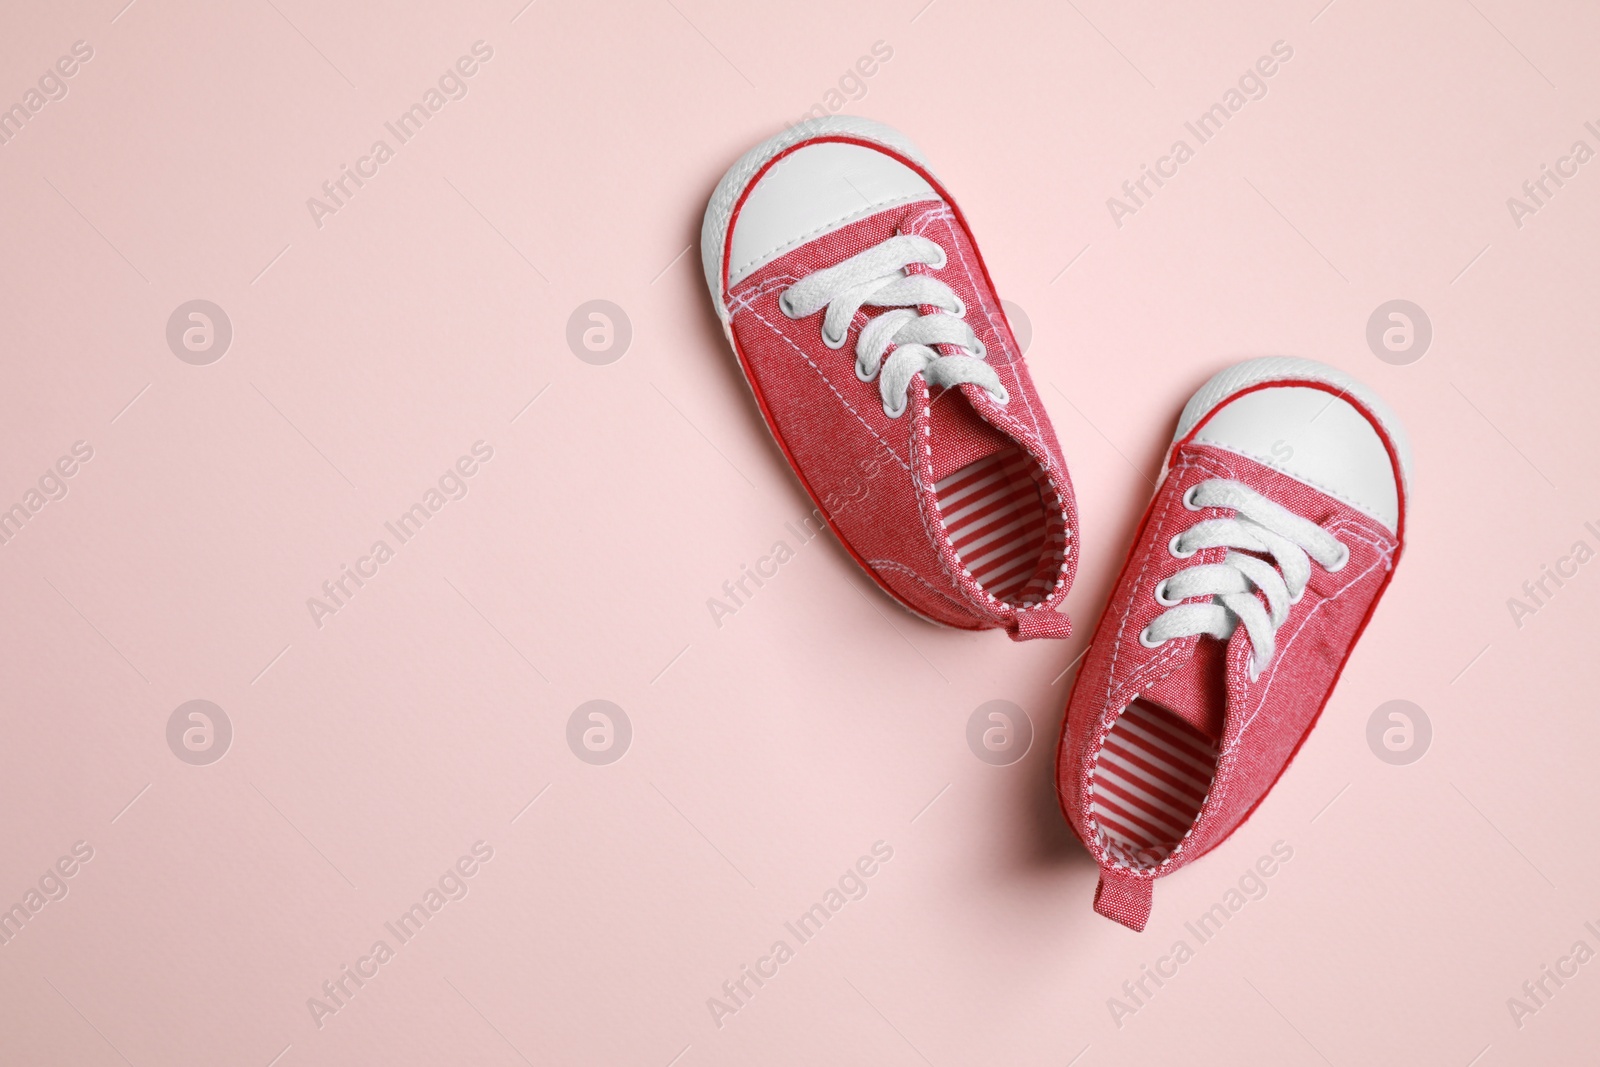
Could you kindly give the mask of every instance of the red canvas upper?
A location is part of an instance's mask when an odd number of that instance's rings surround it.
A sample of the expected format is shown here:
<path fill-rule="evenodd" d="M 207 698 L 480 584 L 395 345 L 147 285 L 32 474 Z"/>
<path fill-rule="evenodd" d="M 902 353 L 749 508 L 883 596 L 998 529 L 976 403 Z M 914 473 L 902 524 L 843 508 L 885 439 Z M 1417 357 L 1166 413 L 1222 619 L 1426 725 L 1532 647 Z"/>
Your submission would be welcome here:
<path fill-rule="evenodd" d="M 1220 843 L 1248 817 L 1290 762 L 1322 710 L 1347 658 L 1392 573 L 1404 536 L 1404 498 L 1396 531 L 1345 502 L 1234 451 L 1193 441 L 1193 432 L 1173 445 L 1164 479 L 1151 502 L 1074 686 L 1058 753 L 1058 792 L 1063 812 L 1102 869 L 1095 910 L 1137 930 L 1149 918 L 1153 880 L 1193 861 Z M 1155 599 L 1156 585 L 1186 567 L 1222 561 L 1227 549 L 1208 549 L 1177 559 L 1168 548 L 1174 536 L 1201 520 L 1232 514 L 1223 508 L 1189 509 L 1183 499 L 1194 485 L 1216 478 L 1237 480 L 1333 534 L 1349 548 L 1349 562 L 1334 573 L 1312 563 L 1310 583 L 1277 632 L 1275 654 L 1258 679 L 1250 679 L 1251 644 L 1242 625 L 1227 640 L 1194 635 L 1147 648 L 1139 636 L 1166 607 Z M 1133 854 L 1108 839 L 1103 819 L 1123 820 L 1122 838 L 1154 838 L 1159 811 L 1147 820 L 1149 796 L 1097 771 L 1097 761 L 1115 722 L 1133 702 L 1177 720 L 1164 736 L 1146 743 L 1149 729 L 1113 753 L 1129 768 L 1129 781 L 1166 783 L 1176 797 L 1188 784 L 1182 771 L 1214 757 L 1216 766 L 1192 824 L 1174 849 L 1164 845 Z"/>
<path fill-rule="evenodd" d="M 720 293 L 731 340 L 770 430 L 831 528 L 878 584 L 909 609 L 933 621 L 964 629 L 1005 628 L 1014 639 L 1067 636 L 1069 621 L 1055 610 L 1069 590 L 1076 563 L 1076 517 L 1065 460 L 965 221 L 931 175 L 910 157 L 876 141 L 849 139 L 886 154 L 925 177 L 938 193 L 935 198 L 889 207 L 793 247 Z M 941 270 L 913 263 L 906 272 L 931 271 L 965 303 L 965 316 L 1009 396 L 1003 405 L 974 384 L 932 389 L 920 375 L 912 379 L 905 414 L 892 419 L 880 401 L 877 383 L 858 379 L 853 352 L 860 329 L 884 309 L 867 304 L 857 313 L 842 348 L 825 345 L 820 329 L 821 313 L 791 320 L 778 305 L 785 289 L 816 271 L 831 267 L 898 234 L 920 235 L 936 242 L 948 257 Z M 1013 454 L 1020 448 L 1046 510 L 1047 527 L 1039 535 L 1061 546 L 1049 573 L 1029 574 L 1026 562 L 1012 570 L 1019 586 L 1031 578 L 1030 596 L 1014 598 L 1023 608 L 991 595 L 963 562 L 942 522 L 936 483 L 991 456 Z M 739 219 L 736 205 L 722 253 L 721 280 L 728 279 L 727 248 Z M 980 514 L 970 521 L 969 536 L 989 536 Z"/>

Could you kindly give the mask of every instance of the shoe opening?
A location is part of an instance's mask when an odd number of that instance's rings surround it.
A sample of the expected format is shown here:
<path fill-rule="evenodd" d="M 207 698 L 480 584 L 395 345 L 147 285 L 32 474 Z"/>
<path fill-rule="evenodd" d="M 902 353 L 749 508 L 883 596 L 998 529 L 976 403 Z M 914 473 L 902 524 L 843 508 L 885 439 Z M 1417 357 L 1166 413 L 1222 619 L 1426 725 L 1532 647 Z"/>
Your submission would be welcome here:
<path fill-rule="evenodd" d="M 934 485 L 944 532 L 965 567 L 988 594 L 1011 607 L 1028 607 L 1043 601 L 1057 581 L 1068 549 L 1060 502 L 1035 460 L 1021 447 L 1012 445 L 955 471 Z"/>
<path fill-rule="evenodd" d="M 1215 745 L 1199 731 L 1164 708 L 1135 699 L 1115 721 L 1096 759 L 1091 785 L 1092 808 L 1103 848 L 1118 862 L 1134 868 L 1155 867 L 1174 851 L 1196 819 L 1215 775 L 1218 754 Z"/>

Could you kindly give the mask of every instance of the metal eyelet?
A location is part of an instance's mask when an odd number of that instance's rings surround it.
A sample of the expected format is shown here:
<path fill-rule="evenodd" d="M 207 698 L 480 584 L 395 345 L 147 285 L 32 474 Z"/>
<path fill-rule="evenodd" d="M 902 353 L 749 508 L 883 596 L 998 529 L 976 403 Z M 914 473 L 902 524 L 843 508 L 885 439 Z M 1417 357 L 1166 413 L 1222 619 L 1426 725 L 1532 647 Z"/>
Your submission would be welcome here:
<path fill-rule="evenodd" d="M 1154 588 L 1154 598 L 1159 605 L 1166 607 L 1172 607 L 1182 603 L 1182 599 L 1169 599 L 1166 594 L 1169 579 L 1163 579 Z"/>
<path fill-rule="evenodd" d="M 1186 552 L 1179 550 L 1178 543 L 1184 534 L 1180 532 L 1173 537 L 1169 542 L 1168 548 L 1169 552 L 1174 558 L 1183 559 L 1189 558 L 1196 554 L 1199 550 L 1198 548 L 1190 550 Z"/>
<path fill-rule="evenodd" d="M 980 360 L 985 360 L 987 355 L 987 347 L 981 340 L 977 340 L 975 348 L 968 349 L 970 357 Z"/>
<path fill-rule="evenodd" d="M 876 376 L 876 371 L 868 373 L 861 363 L 857 361 L 854 368 L 857 379 L 864 383 L 870 383 Z"/>
<path fill-rule="evenodd" d="M 1165 642 L 1154 640 L 1150 637 L 1150 627 L 1148 626 L 1140 632 L 1138 637 L 1139 643 L 1144 647 L 1153 649 L 1158 647 Z"/>
<path fill-rule="evenodd" d="M 790 301 L 789 290 L 785 289 L 780 295 L 778 299 L 778 305 L 781 312 L 786 318 L 795 319 L 800 317 L 793 311 Z"/>
<path fill-rule="evenodd" d="M 942 246 L 935 243 L 935 248 L 939 254 L 939 260 L 935 263 L 925 264 L 932 270 L 941 270 L 948 264 L 948 255 Z"/>
<path fill-rule="evenodd" d="M 1182 501 L 1185 508 L 1191 511 L 1198 511 L 1203 510 L 1204 506 L 1196 503 L 1195 496 L 1200 486 L 1200 482 L 1187 489 L 1183 496 Z"/>
<path fill-rule="evenodd" d="M 824 343 L 828 348 L 836 350 L 841 349 L 845 344 L 848 339 L 848 327 L 845 333 L 836 339 L 830 337 L 825 325 L 819 332 Z"/>
<path fill-rule="evenodd" d="M 958 318 L 964 318 L 967 311 L 967 307 L 965 303 L 959 296 L 955 296 L 957 308 L 949 313 Z"/>
<path fill-rule="evenodd" d="M 1349 546 L 1341 542 L 1340 545 L 1342 552 L 1340 559 L 1334 564 L 1325 568 L 1330 573 L 1336 573 L 1340 571 L 1348 564 L 1351 554 Z"/>

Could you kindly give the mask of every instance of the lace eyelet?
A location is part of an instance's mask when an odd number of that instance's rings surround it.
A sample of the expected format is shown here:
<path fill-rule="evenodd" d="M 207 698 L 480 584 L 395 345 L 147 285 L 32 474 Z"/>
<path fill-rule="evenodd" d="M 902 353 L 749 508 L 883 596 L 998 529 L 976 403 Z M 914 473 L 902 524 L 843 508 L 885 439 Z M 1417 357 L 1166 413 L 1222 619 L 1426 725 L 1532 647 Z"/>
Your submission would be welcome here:
<path fill-rule="evenodd" d="M 786 317 L 790 319 L 796 319 L 800 317 L 796 314 L 791 305 L 790 300 L 789 290 L 785 289 L 779 296 L 778 301 L 779 310 Z"/>
<path fill-rule="evenodd" d="M 1154 598 L 1158 604 L 1164 607 L 1172 607 L 1182 603 L 1182 599 L 1169 599 L 1166 594 L 1169 579 L 1163 579 L 1154 588 Z"/>
<path fill-rule="evenodd" d="M 1158 647 L 1165 642 L 1154 640 L 1150 637 L 1150 627 L 1148 626 L 1140 632 L 1138 637 L 1139 643 L 1144 647 L 1153 649 Z"/>
<path fill-rule="evenodd" d="M 985 360 L 987 355 L 987 346 L 980 340 L 976 342 L 976 347 L 968 350 L 972 358 L 980 360 Z"/>
<path fill-rule="evenodd" d="M 951 314 L 958 318 L 965 318 L 967 311 L 967 307 L 965 303 L 959 296 L 955 296 L 957 307 Z"/>
<path fill-rule="evenodd" d="M 857 362 L 854 367 L 856 376 L 858 380 L 864 383 L 870 383 L 876 376 L 876 369 L 869 374 L 861 363 Z"/>
<path fill-rule="evenodd" d="M 898 419 L 904 415 L 909 405 L 903 404 L 897 409 L 892 409 L 887 406 L 882 407 L 886 416 L 891 419 Z"/>
<path fill-rule="evenodd" d="M 1249 679 L 1253 684 L 1259 680 L 1264 668 L 1258 665 L 1256 658 L 1253 651 L 1248 660 L 1247 670 Z"/>
<path fill-rule="evenodd" d="M 1183 559 L 1189 558 L 1196 554 L 1199 550 L 1198 548 L 1190 550 L 1186 552 L 1179 550 L 1178 543 L 1184 534 L 1180 532 L 1173 537 L 1169 542 L 1168 548 L 1169 552 L 1174 558 Z"/>
<path fill-rule="evenodd" d="M 935 271 L 944 269 L 948 262 L 948 255 L 942 246 L 935 244 L 935 248 L 939 254 L 938 262 L 926 264 L 930 269 Z"/>
<path fill-rule="evenodd" d="M 1200 482 L 1188 488 L 1183 495 L 1182 502 L 1185 508 L 1191 511 L 1198 511 L 1203 510 L 1204 506 L 1195 502 L 1195 495 L 1200 487 Z"/>
<path fill-rule="evenodd" d="M 1009 393 L 1002 385 L 999 394 L 987 393 L 996 404 L 1003 406 L 1009 403 L 1010 398 Z"/>
<path fill-rule="evenodd" d="M 837 339 L 831 338 L 825 326 L 820 331 L 823 342 L 828 348 L 836 350 L 841 349 L 845 344 L 848 339 L 848 330 Z"/>
<path fill-rule="evenodd" d="M 1330 573 L 1336 573 L 1342 570 L 1349 562 L 1351 553 L 1348 545 L 1341 542 L 1340 545 L 1342 552 L 1340 559 L 1334 564 L 1325 568 Z"/>

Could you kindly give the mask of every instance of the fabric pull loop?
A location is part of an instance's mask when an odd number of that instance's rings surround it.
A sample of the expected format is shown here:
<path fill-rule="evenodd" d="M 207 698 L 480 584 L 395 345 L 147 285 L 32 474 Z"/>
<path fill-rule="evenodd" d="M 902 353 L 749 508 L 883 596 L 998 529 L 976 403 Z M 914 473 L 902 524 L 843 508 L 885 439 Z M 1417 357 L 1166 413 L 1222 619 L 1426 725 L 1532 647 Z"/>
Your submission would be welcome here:
<path fill-rule="evenodd" d="M 1094 899 L 1094 911 L 1137 932 L 1144 929 L 1152 910 L 1154 878 L 1141 877 L 1119 868 L 1102 868 Z"/>
<path fill-rule="evenodd" d="M 1038 639 L 1065 639 L 1072 634 L 1071 620 L 1065 615 L 1047 608 L 1036 608 L 1016 613 L 1007 629 L 1008 635 L 1015 641 Z"/>

